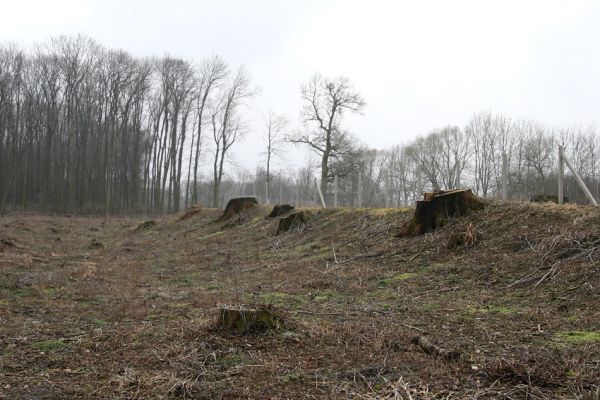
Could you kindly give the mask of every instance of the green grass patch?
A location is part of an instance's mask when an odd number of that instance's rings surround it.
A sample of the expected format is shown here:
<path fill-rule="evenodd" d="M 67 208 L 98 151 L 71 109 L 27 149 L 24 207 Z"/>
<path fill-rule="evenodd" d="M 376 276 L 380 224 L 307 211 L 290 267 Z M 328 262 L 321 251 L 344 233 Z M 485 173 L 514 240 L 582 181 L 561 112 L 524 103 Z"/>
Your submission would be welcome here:
<path fill-rule="evenodd" d="M 40 351 L 49 353 L 61 350 L 67 348 L 68 344 L 64 342 L 65 341 L 61 339 L 53 340 L 47 340 L 34 343 L 33 347 Z"/>
<path fill-rule="evenodd" d="M 98 299 L 94 298 L 74 298 L 73 300 L 79 303 L 86 305 L 95 305 L 99 303 Z"/>
<path fill-rule="evenodd" d="M 58 292 L 59 291 L 55 288 L 44 288 L 42 291 L 44 294 L 45 295 L 49 297 L 54 297 Z"/>
<path fill-rule="evenodd" d="M 406 280 L 414 277 L 418 275 L 415 273 L 400 273 L 402 274 L 398 274 L 391 277 L 381 279 L 378 283 L 379 286 L 389 286 L 404 280 Z"/>
<path fill-rule="evenodd" d="M 234 367 L 243 363 L 243 359 L 238 355 L 227 355 L 217 360 L 216 364 L 224 368 L 228 369 Z"/>
<path fill-rule="evenodd" d="M 339 302 L 343 302 L 347 300 L 347 296 L 339 292 L 333 291 L 324 291 L 316 294 L 312 299 L 316 302 L 332 302 L 330 301 Z"/>
<path fill-rule="evenodd" d="M 300 376 L 296 374 L 292 373 L 289 373 L 282 376 L 281 375 L 281 380 L 284 382 L 295 382 L 300 380 Z"/>
<path fill-rule="evenodd" d="M 33 297 L 37 295 L 37 291 L 35 289 L 27 288 L 18 288 L 20 289 L 16 289 L 11 293 L 16 297 Z"/>
<path fill-rule="evenodd" d="M 368 303 L 372 301 L 380 301 L 385 302 L 391 300 L 397 299 L 397 294 L 393 290 L 387 289 L 380 289 L 372 291 L 366 292 L 362 298 L 361 303 Z"/>
<path fill-rule="evenodd" d="M 556 334 L 555 337 L 558 341 L 565 342 L 580 344 L 600 342 L 600 332 L 588 331 L 564 331 Z"/>
<path fill-rule="evenodd" d="M 210 291 L 216 291 L 220 289 L 220 286 L 218 282 L 209 282 L 205 289 L 205 290 Z"/>
<path fill-rule="evenodd" d="M 198 239 L 200 241 L 206 240 L 212 238 L 222 235 L 226 232 L 222 231 L 219 231 L 217 232 L 216 232 L 209 234 L 203 236 Z"/>
<path fill-rule="evenodd" d="M 300 295 L 291 294 L 283 292 L 268 292 L 259 294 L 259 300 L 264 303 L 278 305 L 298 305 L 302 304 L 307 303 L 308 300 L 306 296 Z"/>
<path fill-rule="evenodd" d="M 494 305 L 486 305 L 482 307 L 467 306 L 467 311 L 470 313 L 487 313 L 508 314 L 513 314 L 517 312 L 513 307 Z"/>
<path fill-rule="evenodd" d="M 199 272 L 192 272 L 190 273 L 178 275 L 165 281 L 167 284 L 180 286 L 189 287 L 199 280 Z"/>
<path fill-rule="evenodd" d="M 107 326 L 109 323 L 109 322 L 100 318 L 95 317 L 91 317 L 89 320 L 95 325 L 101 327 Z"/>

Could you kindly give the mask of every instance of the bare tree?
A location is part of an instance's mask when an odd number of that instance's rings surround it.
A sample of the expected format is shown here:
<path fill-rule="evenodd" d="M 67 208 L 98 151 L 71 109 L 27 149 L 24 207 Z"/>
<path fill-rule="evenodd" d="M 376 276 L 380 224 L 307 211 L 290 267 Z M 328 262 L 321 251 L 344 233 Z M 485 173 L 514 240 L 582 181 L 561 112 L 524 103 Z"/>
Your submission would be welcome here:
<path fill-rule="evenodd" d="M 315 74 L 306 85 L 302 87 L 301 94 L 304 105 L 302 111 L 302 118 L 305 123 L 314 129 L 306 134 L 298 134 L 288 139 L 290 142 L 308 145 L 321 159 L 321 191 L 325 197 L 327 193 L 327 183 L 333 177 L 329 175 L 330 159 L 338 157 L 347 149 L 348 139 L 348 132 L 342 130 L 340 125 L 345 112 L 360 113 L 363 109 L 366 103 L 347 78 L 341 77 L 334 79 L 324 78 L 319 74 Z"/>
<path fill-rule="evenodd" d="M 482 112 L 473 116 L 466 129 L 468 135 L 473 147 L 474 165 L 474 178 L 476 191 L 486 197 L 491 187 L 494 174 L 494 159 L 496 152 L 497 141 L 496 130 L 496 121 L 493 115 L 489 112 Z"/>
<path fill-rule="evenodd" d="M 265 132 L 264 139 L 266 143 L 266 149 L 265 154 L 266 158 L 265 195 L 265 201 L 268 202 L 270 197 L 270 185 L 273 178 L 271 168 L 271 164 L 274 157 L 280 157 L 283 153 L 282 145 L 283 143 L 283 137 L 289 124 L 288 119 L 284 116 L 278 115 L 272 111 L 268 111 L 264 117 L 265 119 Z"/>
<path fill-rule="evenodd" d="M 203 128 L 206 123 L 204 117 L 205 111 L 210 101 L 210 98 L 214 91 L 219 88 L 228 75 L 228 65 L 220 58 L 216 56 L 203 61 L 200 67 L 200 76 L 198 80 L 195 131 L 195 137 L 191 138 L 195 141 L 195 150 L 192 142 L 192 149 L 194 149 L 192 199 L 192 203 L 198 203 L 198 169 L 201 151 L 202 136 Z"/>
<path fill-rule="evenodd" d="M 246 70 L 241 66 L 236 74 L 222 90 L 219 99 L 212 109 L 211 114 L 211 121 L 213 138 L 215 145 L 213 164 L 213 192 L 212 203 L 215 208 L 219 205 L 220 187 L 224 170 L 224 163 L 229 150 L 244 132 L 244 127 L 239 113 L 239 109 L 244 100 L 254 95 L 256 91 L 250 87 L 250 81 Z"/>

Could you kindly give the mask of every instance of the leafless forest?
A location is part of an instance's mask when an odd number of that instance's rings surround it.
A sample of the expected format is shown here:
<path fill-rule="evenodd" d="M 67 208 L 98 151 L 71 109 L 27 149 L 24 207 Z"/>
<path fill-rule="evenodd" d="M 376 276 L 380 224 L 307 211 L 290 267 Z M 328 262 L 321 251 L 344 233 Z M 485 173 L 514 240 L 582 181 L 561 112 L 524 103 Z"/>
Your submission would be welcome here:
<path fill-rule="evenodd" d="M 571 127 L 549 127 L 540 122 L 500 115 L 486 111 L 475 113 L 466 127 L 446 126 L 424 134 L 412 142 L 379 151 L 362 145 L 343 123 L 344 114 L 368 112 L 364 99 L 348 79 L 313 76 L 294 96 L 301 96 L 303 103 L 297 128 L 290 122 L 293 117 L 267 112 L 260 132 L 251 132 L 243 109 L 251 106 L 260 83 L 252 82 L 243 66 L 235 67 L 215 56 L 196 63 L 172 57 L 136 58 L 125 51 L 105 48 L 91 39 L 81 36 L 54 38 L 27 51 L 11 44 L 0 47 L 0 206 L 2 210 L 33 210 L 95 214 L 158 213 L 178 211 L 194 203 L 221 207 L 228 198 L 249 193 L 271 202 L 315 203 L 315 177 L 328 203 L 332 202 L 334 176 L 338 175 L 338 204 L 352 206 L 398 206 L 412 203 L 424 189 L 470 186 L 482 197 L 499 196 L 502 156 L 506 152 L 509 164 L 510 199 L 525 200 L 534 194 L 555 193 L 557 144 L 565 145 L 570 161 L 596 195 L 598 191 L 599 138 L 596 127 L 581 120 Z M 228 168 L 231 147 L 238 145 L 243 135 L 245 140 L 260 140 L 264 145 L 264 159 L 253 171 Z M 276 170 L 274 160 L 295 149 L 290 143 L 311 148 L 318 161 L 293 170 Z M 576 185 L 567 178 L 566 195 L 576 202 L 585 200 Z"/>

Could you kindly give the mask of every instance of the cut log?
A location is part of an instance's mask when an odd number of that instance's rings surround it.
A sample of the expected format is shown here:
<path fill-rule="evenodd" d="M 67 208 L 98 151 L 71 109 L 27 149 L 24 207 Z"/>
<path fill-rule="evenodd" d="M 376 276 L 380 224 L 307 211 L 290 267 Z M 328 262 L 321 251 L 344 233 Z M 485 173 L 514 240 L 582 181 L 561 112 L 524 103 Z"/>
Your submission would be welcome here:
<path fill-rule="evenodd" d="M 420 235 L 434 230 L 445 225 L 450 218 L 467 215 L 474 211 L 483 209 L 485 205 L 470 189 L 456 189 L 447 191 L 429 192 L 424 194 L 424 199 L 417 202 L 414 216 L 410 221 L 405 224 L 400 235 L 403 237 Z"/>
<path fill-rule="evenodd" d="M 223 214 L 217 221 L 219 222 L 226 221 L 246 210 L 255 206 L 259 204 L 255 197 L 240 197 L 238 198 L 234 198 L 229 200 Z"/>
<path fill-rule="evenodd" d="M 293 230 L 299 230 L 303 229 L 306 223 L 309 222 L 312 217 L 312 213 L 308 211 L 302 210 L 293 213 L 279 220 L 278 229 L 277 227 L 276 236 L 286 232 Z"/>
<path fill-rule="evenodd" d="M 287 204 L 283 204 L 281 205 L 275 205 L 271 212 L 268 216 L 268 218 L 275 218 L 285 214 L 293 210 L 294 210 L 294 206 Z"/>
<path fill-rule="evenodd" d="M 267 308 L 247 309 L 240 307 L 229 307 L 225 308 L 220 308 L 217 324 L 218 328 L 223 329 L 233 334 L 240 334 L 263 333 L 269 331 L 276 331 L 282 328 L 283 324 L 283 319 L 275 313 L 273 309 Z"/>

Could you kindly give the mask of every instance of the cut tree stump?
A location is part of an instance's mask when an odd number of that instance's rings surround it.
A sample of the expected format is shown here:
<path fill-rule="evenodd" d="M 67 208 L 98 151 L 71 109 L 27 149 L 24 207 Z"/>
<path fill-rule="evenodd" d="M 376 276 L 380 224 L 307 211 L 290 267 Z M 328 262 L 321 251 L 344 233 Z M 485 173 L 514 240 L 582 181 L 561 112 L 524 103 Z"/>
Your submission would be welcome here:
<path fill-rule="evenodd" d="M 246 210 L 255 206 L 259 204 L 255 197 L 240 197 L 236 198 L 230 199 L 221 217 L 216 221 L 221 222 L 226 221 Z"/>
<path fill-rule="evenodd" d="M 430 232 L 445 225 L 450 218 L 468 215 L 474 211 L 483 209 L 486 205 L 469 189 L 456 189 L 446 191 L 428 192 L 424 194 L 424 199 L 417 202 L 414 216 L 410 221 L 406 223 L 400 235 L 403 237 L 419 235 Z"/>
<path fill-rule="evenodd" d="M 312 213 L 308 211 L 303 210 L 301 211 L 297 211 L 279 220 L 278 228 L 275 235 L 279 235 L 288 231 L 296 229 L 300 230 L 304 227 L 307 222 L 309 222 L 312 217 Z"/>
<path fill-rule="evenodd" d="M 219 309 L 219 314 L 217 324 L 218 328 L 223 329 L 233 334 L 240 334 L 263 333 L 269 331 L 275 331 L 280 330 L 283 326 L 283 318 L 276 314 L 273 309 L 267 308 L 247 309 L 240 307 L 225 307 Z"/>
<path fill-rule="evenodd" d="M 281 205 L 275 205 L 271 212 L 268 216 L 268 218 L 275 218 L 285 214 L 293 210 L 294 210 L 294 206 L 287 204 L 283 204 Z"/>
<path fill-rule="evenodd" d="M 139 223 L 136 229 L 136 230 L 140 230 L 147 229 L 156 225 L 156 221 L 154 220 L 147 220 Z"/>

